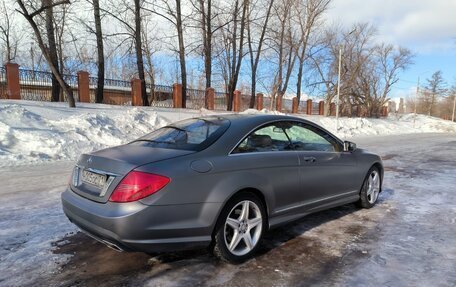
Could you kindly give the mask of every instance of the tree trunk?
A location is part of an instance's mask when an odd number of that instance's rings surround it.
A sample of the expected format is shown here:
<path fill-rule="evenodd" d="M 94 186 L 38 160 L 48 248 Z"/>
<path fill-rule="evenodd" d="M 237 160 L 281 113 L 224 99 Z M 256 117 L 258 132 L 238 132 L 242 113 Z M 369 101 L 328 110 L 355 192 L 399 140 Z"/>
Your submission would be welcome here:
<path fill-rule="evenodd" d="M 55 68 L 59 71 L 59 64 L 57 52 L 57 48 L 56 44 L 54 27 L 53 22 L 53 13 L 52 0 L 43 0 L 42 5 L 50 7 L 45 10 L 45 22 L 48 41 L 48 46 L 50 61 Z M 60 88 L 57 78 L 53 73 L 52 79 L 51 102 L 59 102 Z"/>
<path fill-rule="evenodd" d="M 212 18 L 212 9 L 211 4 L 212 6 L 211 0 L 207 0 L 207 11 L 205 11 L 204 1 L 202 0 L 200 2 L 200 7 L 204 13 L 202 15 L 202 24 L 204 27 L 203 31 L 204 37 L 203 42 L 204 40 L 205 70 L 206 84 L 206 88 L 210 88 L 211 86 L 212 59 L 212 22 L 211 24 Z"/>
<path fill-rule="evenodd" d="M 187 87 L 187 78 L 186 65 L 185 48 L 183 34 L 182 16 L 181 9 L 181 0 L 176 0 L 176 23 L 178 36 L 179 52 L 180 67 L 181 71 L 182 91 L 182 108 L 186 108 L 186 104 L 187 94 L 186 95 Z"/>
<path fill-rule="evenodd" d="M 205 74 L 205 78 L 206 82 L 205 84 L 206 90 L 211 87 L 212 62 L 212 5 L 212 1 L 208 0 L 205 7 L 205 0 L 200 0 L 201 19 L 202 23 L 203 37 L 204 58 Z M 208 108 L 208 104 L 207 93 L 205 96 L 205 107 Z"/>
<path fill-rule="evenodd" d="M 95 98 L 95 103 L 102 103 L 103 101 L 104 84 L 105 76 L 104 48 L 103 37 L 101 23 L 100 11 L 99 0 L 93 0 L 94 13 L 95 29 L 96 36 L 97 56 L 97 64 L 98 68 L 97 79 L 97 86 Z"/>
<path fill-rule="evenodd" d="M 303 60 L 299 59 L 300 62 L 299 63 L 298 73 L 297 80 L 297 100 L 298 108 L 301 100 L 301 87 L 302 83 L 303 67 Z"/>
<path fill-rule="evenodd" d="M 136 55 L 137 61 L 138 75 L 141 82 L 141 92 L 142 96 L 143 106 L 149 106 L 148 96 L 147 94 L 145 78 L 144 67 L 143 57 L 141 31 L 141 0 L 135 0 L 135 44 Z"/>
<path fill-rule="evenodd" d="M 236 1 L 235 6 L 233 13 L 233 31 L 231 36 L 232 54 L 232 58 L 227 60 L 231 61 L 231 69 L 229 77 L 228 93 L 228 97 L 227 110 L 230 111 L 233 109 L 233 104 L 234 92 L 236 88 L 237 83 L 244 54 L 243 52 L 244 38 L 246 23 L 247 11 L 249 3 L 248 0 L 244 0 L 242 4 L 243 5 L 242 14 L 240 21 L 239 34 L 237 29 L 238 21 L 238 14 L 240 6 L 239 5 L 239 1 Z M 237 45 L 237 39 L 239 36 L 239 45 Z"/>
<path fill-rule="evenodd" d="M 150 97 L 150 105 L 153 101 L 160 100 L 156 97 L 155 92 L 155 72 L 154 65 L 152 59 L 152 53 L 150 49 L 148 41 L 146 41 L 144 49 L 145 56 L 146 58 L 147 64 L 149 67 L 148 71 L 147 71 L 149 78 L 151 86 Z"/>

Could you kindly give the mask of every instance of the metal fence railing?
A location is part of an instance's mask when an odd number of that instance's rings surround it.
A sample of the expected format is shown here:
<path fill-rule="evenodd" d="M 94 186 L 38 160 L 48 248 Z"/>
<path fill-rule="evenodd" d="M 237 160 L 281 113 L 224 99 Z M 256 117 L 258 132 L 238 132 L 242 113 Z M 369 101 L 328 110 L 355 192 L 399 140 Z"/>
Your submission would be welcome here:
<path fill-rule="evenodd" d="M 19 77 L 21 92 L 21 98 L 25 100 L 44 101 L 51 101 L 52 93 L 52 73 L 50 72 L 37 71 L 25 69 L 19 69 Z"/>
<path fill-rule="evenodd" d="M 191 89 L 187 89 L 187 91 L 186 96 L 187 94 L 186 108 L 193 109 L 200 109 L 205 107 L 205 91 L 203 90 Z"/>
<path fill-rule="evenodd" d="M 37 71 L 26 69 L 19 69 L 20 94 L 23 100 L 44 101 L 51 101 L 52 95 L 52 81 L 53 75 L 51 72 L 41 71 Z M 78 101 L 78 85 L 77 76 L 73 75 L 63 74 L 63 77 L 67 84 L 71 87 L 75 101 Z M 59 98 L 64 101 L 67 101 L 67 96 L 61 88 Z"/>
<path fill-rule="evenodd" d="M 155 107 L 172 108 L 173 106 L 173 88 L 172 86 L 156 85 L 148 84 L 146 85 L 147 93 L 149 96 L 149 101 L 151 106 Z"/>
<path fill-rule="evenodd" d="M 263 99 L 263 108 L 269 110 L 271 109 L 271 105 L 272 99 L 270 96 L 264 96 Z"/>
<path fill-rule="evenodd" d="M 313 101 L 312 104 L 312 115 L 319 115 L 319 102 L 317 101 Z"/>
<path fill-rule="evenodd" d="M 223 92 L 215 92 L 214 97 L 214 109 L 217 110 L 227 110 L 227 100 L 228 96 L 227 93 Z"/>
<path fill-rule="evenodd" d="M 70 86 L 73 93 L 73 97 L 76 102 L 80 101 L 79 100 L 78 85 L 78 77 L 75 75 L 63 74 L 65 75 L 62 75 L 66 83 Z M 65 102 L 67 101 L 67 97 L 66 93 L 63 93 L 63 98 Z"/>
<path fill-rule="evenodd" d="M 105 79 L 104 82 L 103 103 L 107 104 L 122 105 L 132 105 L 132 97 L 131 92 L 132 90 L 130 81 L 110 79 Z M 95 96 L 98 84 L 98 77 L 89 77 L 90 98 L 90 102 L 95 102 Z"/>
<path fill-rule="evenodd" d="M 250 97 L 252 97 L 248 94 L 241 94 L 240 109 L 240 111 L 244 111 L 248 109 L 249 109 L 250 101 Z"/>
<path fill-rule="evenodd" d="M 9 98 L 7 96 L 6 77 L 6 70 L 4 67 L 0 67 L 0 99 L 5 99 Z"/>
<path fill-rule="evenodd" d="M 24 69 L 19 69 L 19 78 L 21 98 L 25 100 L 44 101 L 51 101 L 52 93 L 52 82 L 53 74 L 49 72 Z M 122 105 L 132 105 L 132 82 L 130 81 L 111 79 L 105 79 L 104 84 L 103 103 L 107 104 Z M 146 92 L 149 98 L 149 102 L 152 107 L 173 108 L 173 86 L 146 84 Z M 198 110 L 205 107 L 205 101 L 206 91 L 197 89 L 187 88 L 187 97 L 186 108 Z M 226 92 L 218 92 L 216 91 L 214 95 L 214 109 L 220 111 L 227 111 L 228 95 Z M 66 83 L 71 87 L 75 100 L 79 102 L 78 76 L 64 73 L 63 77 Z M 6 68 L 0 66 L 0 99 L 8 99 L 7 92 Z M 89 84 L 90 102 L 94 103 L 98 82 L 98 77 L 89 77 Z M 240 107 L 240 112 L 249 109 L 251 95 L 247 94 L 241 94 Z M 292 98 L 282 98 L 282 112 L 291 113 L 292 109 Z M 263 108 L 275 110 L 276 103 L 271 107 L 272 98 L 267 95 L 263 95 Z M 307 101 L 301 101 L 299 104 L 298 113 L 307 114 Z M 311 109 L 313 115 L 319 115 L 319 101 L 313 101 Z M 66 102 L 66 95 L 62 90 L 59 99 Z"/>

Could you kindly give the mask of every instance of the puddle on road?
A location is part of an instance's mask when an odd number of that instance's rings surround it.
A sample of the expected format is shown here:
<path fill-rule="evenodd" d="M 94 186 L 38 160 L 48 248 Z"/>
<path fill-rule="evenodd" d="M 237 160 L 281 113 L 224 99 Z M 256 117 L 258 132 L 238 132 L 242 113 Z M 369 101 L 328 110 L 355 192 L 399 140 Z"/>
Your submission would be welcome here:
<path fill-rule="evenodd" d="M 105 280 L 111 276 L 129 276 L 139 272 L 144 272 L 149 268 L 148 263 L 150 256 L 143 253 L 134 253 L 118 252 L 111 249 L 89 237 L 83 233 L 77 232 L 78 233 L 68 235 L 53 244 L 55 247 L 53 253 L 60 254 L 72 255 L 68 262 L 61 267 L 60 275 L 67 277 L 64 281 L 71 280 L 70 286 L 79 282 L 89 281 L 93 283 L 99 278 L 100 282 Z"/>
<path fill-rule="evenodd" d="M 172 282 L 176 285 L 197 285 L 204 281 L 206 285 L 223 286 L 265 286 L 273 282 L 280 285 L 299 284 L 303 282 L 318 282 L 330 274 L 336 273 L 347 264 L 345 254 L 347 246 L 364 237 L 375 222 L 367 219 L 364 213 L 357 213 L 359 209 L 352 204 L 309 215 L 298 221 L 273 230 L 266 234 L 256 258 L 239 265 L 226 264 L 214 258 L 205 250 L 199 250 L 149 255 L 142 253 L 119 252 L 112 250 L 82 233 L 71 234 L 54 243 L 55 249 L 53 253 L 71 255 L 67 263 L 61 267 L 60 271 L 52 280 L 60 285 L 147 285 L 168 285 Z M 351 251 L 350 261 L 366 255 L 355 249 Z"/>

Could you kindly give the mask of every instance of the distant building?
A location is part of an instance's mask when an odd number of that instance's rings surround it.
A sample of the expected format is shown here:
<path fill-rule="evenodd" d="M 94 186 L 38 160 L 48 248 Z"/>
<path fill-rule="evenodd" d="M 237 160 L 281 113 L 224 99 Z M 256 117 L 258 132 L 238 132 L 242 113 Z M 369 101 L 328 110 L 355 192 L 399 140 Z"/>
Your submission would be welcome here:
<path fill-rule="evenodd" d="M 405 110 L 404 100 L 405 99 L 401 98 L 400 99 L 398 110 L 399 115 L 400 114 L 404 114 Z"/>
<path fill-rule="evenodd" d="M 396 102 L 394 101 L 388 101 L 388 112 L 391 113 L 396 113 L 397 109 L 396 108 Z"/>

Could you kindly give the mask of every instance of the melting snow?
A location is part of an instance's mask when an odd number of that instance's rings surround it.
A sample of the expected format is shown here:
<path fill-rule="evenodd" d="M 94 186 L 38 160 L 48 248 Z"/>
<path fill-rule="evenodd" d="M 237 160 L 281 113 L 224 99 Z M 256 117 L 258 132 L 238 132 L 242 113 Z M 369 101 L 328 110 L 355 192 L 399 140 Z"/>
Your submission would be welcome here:
<path fill-rule="evenodd" d="M 204 109 L 198 110 L 171 109 L 144 107 L 131 107 L 96 104 L 85 104 L 79 103 L 76 109 L 67 108 L 65 103 L 57 103 L 3 100 L 0 103 L 0 166 L 8 166 L 26 164 L 37 164 L 50 161 L 74 160 L 83 153 L 125 143 L 139 137 L 171 122 L 196 116 L 220 113 Z M 416 116 L 409 114 L 401 116 L 391 116 L 385 119 L 347 118 L 341 118 L 339 122 L 339 130 L 335 133 L 335 117 L 299 115 L 324 127 L 344 139 L 357 136 L 433 132 L 456 132 L 456 123 L 422 115 Z M 259 111 L 251 109 L 242 112 L 246 114 L 282 114 L 277 112 L 265 110 Z"/>

